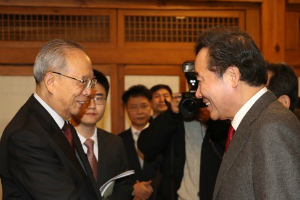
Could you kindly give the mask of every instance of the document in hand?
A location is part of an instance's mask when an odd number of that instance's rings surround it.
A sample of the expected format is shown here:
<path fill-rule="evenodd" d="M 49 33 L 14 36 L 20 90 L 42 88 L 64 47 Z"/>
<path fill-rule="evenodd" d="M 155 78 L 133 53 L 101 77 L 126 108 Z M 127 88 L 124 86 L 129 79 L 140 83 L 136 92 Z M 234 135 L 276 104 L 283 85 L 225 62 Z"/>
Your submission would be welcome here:
<path fill-rule="evenodd" d="M 110 195 L 112 194 L 115 182 L 115 180 L 116 180 L 123 177 L 134 174 L 135 173 L 134 170 L 130 170 L 126 171 L 114 177 L 109 180 L 104 184 L 101 186 L 100 190 L 101 196 L 105 199 Z"/>

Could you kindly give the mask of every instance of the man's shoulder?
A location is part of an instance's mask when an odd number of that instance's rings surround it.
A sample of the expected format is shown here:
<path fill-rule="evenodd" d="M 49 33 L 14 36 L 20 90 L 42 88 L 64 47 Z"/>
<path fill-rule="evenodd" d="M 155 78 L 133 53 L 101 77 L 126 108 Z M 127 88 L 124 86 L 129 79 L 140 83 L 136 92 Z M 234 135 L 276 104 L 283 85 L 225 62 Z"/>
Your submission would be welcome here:
<path fill-rule="evenodd" d="M 112 141 L 121 141 L 121 138 L 114 134 L 100 128 L 97 128 L 97 136 L 103 139 L 109 140 Z"/>
<path fill-rule="evenodd" d="M 125 137 L 131 134 L 131 129 L 130 128 L 124 131 L 119 134 L 117 134 L 121 137 Z"/>
<path fill-rule="evenodd" d="M 10 134 L 8 133 L 14 132 L 20 129 L 26 128 L 26 126 L 30 126 L 30 124 L 34 123 L 31 121 L 36 121 L 36 116 L 35 118 L 34 114 L 30 108 L 30 106 L 28 102 L 26 102 L 18 111 L 8 124 L 4 130 L 3 134 Z M 32 128 L 34 128 L 33 126 Z"/>

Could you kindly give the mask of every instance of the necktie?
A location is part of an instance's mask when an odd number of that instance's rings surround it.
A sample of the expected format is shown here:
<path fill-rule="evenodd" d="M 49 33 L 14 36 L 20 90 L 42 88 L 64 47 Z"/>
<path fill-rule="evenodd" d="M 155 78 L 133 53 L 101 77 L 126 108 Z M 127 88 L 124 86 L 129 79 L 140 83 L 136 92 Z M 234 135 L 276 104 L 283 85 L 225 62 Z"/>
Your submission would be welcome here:
<path fill-rule="evenodd" d="M 233 137 L 235 131 L 233 127 L 231 126 L 233 125 L 231 125 L 228 131 L 228 134 L 225 146 L 225 152 L 226 152 Z"/>
<path fill-rule="evenodd" d="M 65 122 L 64 127 L 63 125 L 62 131 L 70 144 L 73 149 L 75 149 L 75 146 L 73 138 L 71 131 L 70 126 L 69 124 Z"/>
<path fill-rule="evenodd" d="M 84 144 L 87 148 L 87 155 L 90 165 L 92 169 L 95 180 L 97 180 L 97 162 L 94 152 L 94 141 L 91 139 L 87 139 L 84 143 Z"/>
<path fill-rule="evenodd" d="M 143 153 L 139 150 L 137 146 L 137 142 L 135 142 L 136 149 L 138 156 L 141 167 L 142 168 L 143 168 L 144 158 L 144 157 Z M 137 141 L 139 136 L 140 132 L 136 131 L 138 132 L 135 132 L 135 139 L 136 137 L 135 141 Z"/>

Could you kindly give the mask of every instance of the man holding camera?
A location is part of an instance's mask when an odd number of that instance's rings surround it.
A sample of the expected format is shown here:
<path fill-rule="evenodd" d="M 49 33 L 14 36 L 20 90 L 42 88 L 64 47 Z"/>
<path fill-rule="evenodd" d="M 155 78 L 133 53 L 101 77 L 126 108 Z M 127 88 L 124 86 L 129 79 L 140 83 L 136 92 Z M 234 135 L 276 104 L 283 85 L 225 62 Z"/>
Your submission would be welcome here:
<path fill-rule="evenodd" d="M 152 121 L 148 128 L 142 131 L 138 140 L 138 147 L 146 156 L 155 157 L 163 153 L 163 161 L 161 171 L 161 182 L 158 191 L 159 196 L 163 199 L 173 200 L 178 199 L 182 200 L 199 199 L 212 199 L 214 185 L 224 150 L 224 143 L 229 125 L 223 122 L 217 121 L 218 125 L 206 127 L 203 122 L 207 121 L 203 115 L 196 115 L 186 121 L 179 112 L 179 103 L 181 99 L 181 93 L 173 94 L 172 102 L 167 111 L 162 113 Z M 199 182 L 200 173 L 202 174 Z M 201 181 L 201 189 L 199 183 Z M 201 116 L 201 119 L 196 119 Z"/>

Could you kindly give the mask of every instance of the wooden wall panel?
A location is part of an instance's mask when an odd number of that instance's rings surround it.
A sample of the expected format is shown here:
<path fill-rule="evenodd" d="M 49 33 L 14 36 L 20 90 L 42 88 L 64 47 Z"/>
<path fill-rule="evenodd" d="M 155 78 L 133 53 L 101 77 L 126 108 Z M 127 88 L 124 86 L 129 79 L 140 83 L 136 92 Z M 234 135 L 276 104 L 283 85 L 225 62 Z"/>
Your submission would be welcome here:
<path fill-rule="evenodd" d="M 264 56 L 267 61 L 272 62 L 284 61 L 285 55 L 285 0 L 264 0 L 262 6 L 262 52 Z"/>

